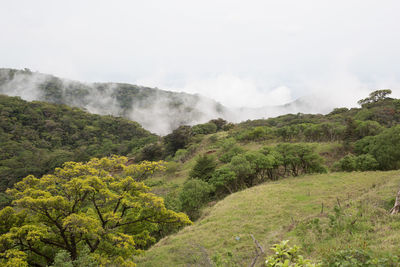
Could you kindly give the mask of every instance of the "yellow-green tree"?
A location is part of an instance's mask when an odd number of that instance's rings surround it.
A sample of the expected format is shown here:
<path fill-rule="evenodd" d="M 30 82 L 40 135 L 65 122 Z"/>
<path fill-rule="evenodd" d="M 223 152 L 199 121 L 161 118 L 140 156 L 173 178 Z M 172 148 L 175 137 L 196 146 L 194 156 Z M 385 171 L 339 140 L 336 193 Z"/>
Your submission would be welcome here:
<path fill-rule="evenodd" d="M 157 232 L 166 225 L 177 228 L 191 223 L 185 214 L 172 211 L 165 208 L 163 199 L 149 192 L 149 188 L 142 183 L 137 181 L 139 174 L 145 176 L 152 172 L 164 169 L 163 162 L 148 162 L 126 166 L 127 158 L 115 156 L 111 158 L 93 159 L 86 163 L 66 162 L 62 168 L 57 168 L 53 174 L 45 175 L 39 179 L 31 175 L 27 177 L 6 192 L 14 199 L 11 207 L 7 207 L 0 211 L 0 265 L 11 264 L 15 266 L 44 266 L 52 264 L 57 253 L 67 253 L 72 261 L 79 259 L 81 251 L 88 251 L 89 255 L 101 265 L 111 262 L 121 265 L 134 265 L 130 260 L 131 256 L 140 252 L 155 241 L 153 234 Z"/>

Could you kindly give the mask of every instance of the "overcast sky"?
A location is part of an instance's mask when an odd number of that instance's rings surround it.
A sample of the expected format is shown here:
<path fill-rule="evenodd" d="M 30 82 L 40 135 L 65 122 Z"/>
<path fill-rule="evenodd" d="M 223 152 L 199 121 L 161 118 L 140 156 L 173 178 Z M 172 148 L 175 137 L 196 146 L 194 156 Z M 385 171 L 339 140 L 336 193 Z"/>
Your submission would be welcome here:
<path fill-rule="evenodd" d="M 281 104 L 305 95 L 320 94 L 344 106 L 348 106 L 374 89 L 391 88 L 398 97 L 400 89 L 400 0 L 334 0 L 270 1 L 198 0 L 86 1 L 0 0 L 0 67 L 24 68 L 88 82 L 101 81 L 128 82 L 171 90 L 199 93 L 217 100 L 228 106 L 257 106 Z"/>

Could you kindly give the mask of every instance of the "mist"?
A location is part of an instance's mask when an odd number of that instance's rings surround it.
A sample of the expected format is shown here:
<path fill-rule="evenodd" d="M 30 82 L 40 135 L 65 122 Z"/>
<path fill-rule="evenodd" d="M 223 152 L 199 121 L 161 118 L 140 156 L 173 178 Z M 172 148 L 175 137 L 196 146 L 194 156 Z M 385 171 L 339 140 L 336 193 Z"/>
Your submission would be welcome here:
<path fill-rule="evenodd" d="M 400 18 L 397 13 L 400 8 L 400 2 L 395 0 L 384 1 L 364 0 L 343 1 L 294 0 L 272 1 L 252 0 L 248 2 L 229 0 L 212 1 L 206 0 L 200 2 L 173 0 L 167 2 L 158 0 L 140 1 L 117 0 L 112 2 L 100 0 L 54 2 L 49 0 L 29 1 L 25 0 L 5 1 L 0 12 L 0 21 L 3 26 L 0 47 L 1 67 L 33 70 L 87 83 L 103 82 L 136 84 L 171 91 L 198 94 L 216 101 L 228 108 L 276 106 L 309 96 L 321 98 L 310 111 L 325 112 L 335 106 L 356 106 L 356 101 L 373 90 L 389 88 L 398 96 L 400 77 L 398 65 L 400 61 Z M 270 116 L 267 114 L 255 114 L 259 116 Z"/>
<path fill-rule="evenodd" d="M 269 92 L 259 92 L 255 86 L 249 80 L 245 81 L 231 75 L 216 76 L 216 79 L 190 83 L 183 88 L 186 92 L 177 92 L 178 88 L 166 88 L 170 91 L 149 87 L 119 83 L 86 83 L 57 77 L 28 70 L 22 70 L 0 69 L 0 93 L 12 96 L 18 96 L 29 101 L 37 100 L 79 107 L 95 114 L 121 116 L 140 123 L 145 129 L 160 135 L 166 135 L 181 125 L 193 125 L 207 122 L 212 119 L 223 118 L 231 122 L 239 122 L 250 119 L 257 119 L 273 117 L 289 113 L 328 113 L 337 107 L 356 107 L 358 100 L 367 96 L 371 90 L 367 84 L 363 84 L 352 76 L 344 75 L 334 83 L 327 83 L 323 80 L 307 84 L 312 93 L 293 100 L 291 88 L 283 86 L 277 87 Z M 197 90 L 204 92 L 206 96 L 196 94 Z M 243 106 L 242 103 L 254 103 L 249 106 Z M 223 101 L 224 105 L 212 98 Z"/>

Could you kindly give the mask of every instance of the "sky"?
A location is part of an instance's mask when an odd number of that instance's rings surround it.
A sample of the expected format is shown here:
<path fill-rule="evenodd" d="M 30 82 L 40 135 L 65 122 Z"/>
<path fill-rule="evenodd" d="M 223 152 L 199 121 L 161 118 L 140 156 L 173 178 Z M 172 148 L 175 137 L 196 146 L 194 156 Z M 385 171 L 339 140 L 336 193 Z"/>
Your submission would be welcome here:
<path fill-rule="evenodd" d="M 330 102 L 340 106 L 353 106 L 370 92 L 377 89 L 390 88 L 396 97 L 400 96 L 400 1 L 394 0 L 301 0 L 258 1 L 214 0 L 160 0 L 132 1 L 71 0 L 67 1 L 41 0 L 12 1 L 0 0 L 0 67 L 25 68 L 66 78 L 88 82 L 126 82 L 169 90 L 200 94 L 214 99 L 229 107 L 255 107 L 284 104 L 298 98 L 313 95 Z"/>

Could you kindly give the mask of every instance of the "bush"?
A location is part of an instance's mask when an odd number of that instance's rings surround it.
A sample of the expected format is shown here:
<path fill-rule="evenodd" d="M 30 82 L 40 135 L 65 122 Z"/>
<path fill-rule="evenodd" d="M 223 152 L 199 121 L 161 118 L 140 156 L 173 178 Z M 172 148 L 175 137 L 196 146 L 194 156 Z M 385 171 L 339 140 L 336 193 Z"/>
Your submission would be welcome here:
<path fill-rule="evenodd" d="M 396 256 L 392 256 L 377 258 L 372 256 L 371 252 L 359 249 L 346 249 L 348 250 L 343 250 L 332 253 L 327 255 L 323 261 L 323 266 L 327 266 L 356 267 L 366 267 L 385 266 L 389 267 L 392 266 L 397 266 L 400 259 Z"/>
<path fill-rule="evenodd" d="M 199 124 L 192 127 L 192 131 L 193 135 L 204 134 L 204 135 L 209 134 L 215 133 L 217 130 L 217 126 L 215 123 L 209 122 L 210 123 Z"/>
<path fill-rule="evenodd" d="M 237 144 L 234 138 L 229 138 L 222 141 L 221 140 L 220 147 L 222 148 L 219 155 L 219 160 L 224 163 L 229 163 L 233 157 L 240 154 L 244 152 L 244 149 L 243 149 L 237 145 Z"/>
<path fill-rule="evenodd" d="M 378 168 L 379 164 L 373 156 L 368 154 L 363 154 L 365 155 L 360 155 L 356 157 L 356 166 L 357 170 L 364 171 L 375 170 Z"/>
<path fill-rule="evenodd" d="M 296 267 L 306 267 L 321 266 L 316 264 L 311 263 L 311 261 L 306 259 L 301 255 L 299 254 L 300 250 L 299 246 L 290 247 L 288 244 L 289 240 L 285 240 L 278 244 L 273 245 L 272 250 L 274 251 L 274 255 L 267 257 L 265 262 L 265 266 L 270 267 L 287 266 L 287 267 L 291 266 Z"/>
<path fill-rule="evenodd" d="M 209 181 L 209 183 L 215 187 L 215 191 L 220 194 L 224 194 L 228 193 L 230 194 L 238 190 L 239 189 L 237 183 L 237 177 L 234 171 L 228 166 L 224 166 L 222 167 L 217 169 L 214 173 Z"/>
<path fill-rule="evenodd" d="M 206 203 L 210 200 L 210 195 L 213 190 L 212 186 L 206 182 L 196 179 L 190 179 L 184 183 L 182 190 L 179 195 L 179 199 L 181 207 L 181 211 L 185 212 L 193 220 L 198 218 L 200 214 L 199 210 Z"/>
<path fill-rule="evenodd" d="M 199 179 L 206 182 L 210 179 L 216 168 L 217 164 L 215 157 L 205 154 L 203 155 L 198 157 L 196 161 L 196 163 L 191 171 L 190 170 L 189 176 L 190 178 L 194 178 Z"/>
<path fill-rule="evenodd" d="M 339 171 L 343 171 L 350 172 L 356 170 L 356 157 L 353 155 L 347 155 L 334 164 L 334 169 Z"/>
<path fill-rule="evenodd" d="M 355 171 L 365 171 L 374 170 L 378 169 L 379 165 L 379 164 L 373 156 L 368 154 L 364 154 L 362 155 L 357 156 L 351 155 L 347 155 L 334 164 L 334 169 L 338 171 L 344 171 L 348 172 Z"/>

